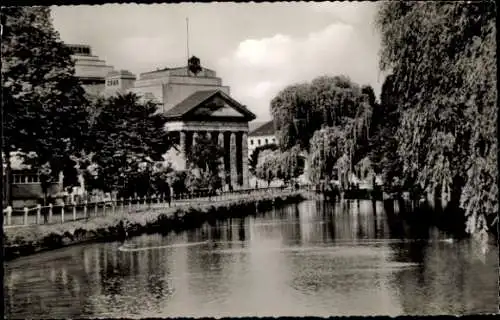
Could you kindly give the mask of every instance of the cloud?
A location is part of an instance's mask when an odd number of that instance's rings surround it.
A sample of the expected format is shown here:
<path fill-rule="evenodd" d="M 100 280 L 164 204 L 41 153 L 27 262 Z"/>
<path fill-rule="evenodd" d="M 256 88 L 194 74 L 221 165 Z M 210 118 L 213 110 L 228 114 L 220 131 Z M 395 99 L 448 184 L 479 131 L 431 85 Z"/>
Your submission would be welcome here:
<path fill-rule="evenodd" d="M 378 48 L 372 45 L 373 41 L 366 41 L 367 34 L 353 25 L 337 21 L 318 31 L 311 32 L 304 37 L 294 37 L 289 35 L 277 34 L 273 36 L 259 39 L 248 39 L 240 42 L 234 50 L 219 60 L 218 67 L 219 74 L 227 84 L 232 85 L 232 94 L 251 109 L 260 119 L 270 119 L 269 105 L 272 98 L 282 89 L 291 84 L 308 81 L 316 77 L 324 75 L 346 75 L 359 84 L 369 84 L 373 86 L 377 94 L 380 88 L 378 66 Z"/>
<path fill-rule="evenodd" d="M 293 83 L 308 81 L 320 75 L 345 74 L 358 83 L 373 85 L 378 96 L 378 51 L 380 40 L 373 27 L 376 4 L 365 2 L 308 3 L 304 2 L 289 3 L 288 2 L 262 4 L 252 3 L 225 3 L 197 4 L 191 3 L 147 5 L 125 4 L 110 4 L 99 6 L 64 6 L 52 7 L 54 24 L 64 41 L 71 43 L 85 43 L 91 45 L 94 53 L 117 69 L 127 69 L 136 74 L 162 67 L 176 67 L 186 63 L 186 17 L 189 17 L 190 43 L 190 53 L 199 57 L 203 66 L 215 70 L 226 85 L 230 85 L 232 95 L 256 113 L 261 120 L 269 119 L 269 102 L 281 89 Z"/>
<path fill-rule="evenodd" d="M 355 25 L 366 26 L 366 21 L 373 21 L 374 16 L 375 12 L 375 3 L 357 2 L 351 2 L 346 5 L 346 3 L 340 2 L 320 2 L 318 3 L 312 3 L 311 8 L 312 12 L 327 14 L 335 18 L 339 21 L 344 22 L 348 24 Z"/>

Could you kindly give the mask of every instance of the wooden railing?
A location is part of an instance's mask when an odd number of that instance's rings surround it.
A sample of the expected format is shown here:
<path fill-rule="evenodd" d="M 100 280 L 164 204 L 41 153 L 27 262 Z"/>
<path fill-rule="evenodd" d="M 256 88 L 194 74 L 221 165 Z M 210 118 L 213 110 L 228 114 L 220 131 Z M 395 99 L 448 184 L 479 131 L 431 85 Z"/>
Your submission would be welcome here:
<path fill-rule="evenodd" d="M 256 196 L 283 193 L 297 190 L 299 189 L 288 187 L 268 187 L 270 188 L 248 189 L 241 189 L 228 192 L 222 192 L 212 195 L 201 193 L 182 194 L 177 197 L 173 197 L 169 204 L 169 199 L 164 197 L 158 196 L 132 198 L 124 199 L 105 200 L 90 202 L 77 203 L 43 206 L 39 205 L 35 207 L 19 209 L 14 209 L 10 206 L 3 210 L 4 216 L 4 226 L 25 226 L 43 224 L 63 223 L 69 221 L 73 221 L 82 220 L 111 215 L 122 215 L 149 210 L 194 205 L 206 204 L 210 202 L 221 202 L 230 200 L 243 199 L 249 196 Z M 310 189 L 310 186 L 301 186 L 301 190 Z"/>

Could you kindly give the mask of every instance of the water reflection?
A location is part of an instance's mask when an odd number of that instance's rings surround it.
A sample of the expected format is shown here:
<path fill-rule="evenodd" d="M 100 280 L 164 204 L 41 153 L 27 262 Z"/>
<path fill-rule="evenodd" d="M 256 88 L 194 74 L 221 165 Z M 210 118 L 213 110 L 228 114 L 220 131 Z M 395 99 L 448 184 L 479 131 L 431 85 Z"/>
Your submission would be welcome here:
<path fill-rule="evenodd" d="M 498 264 L 497 247 L 482 256 L 470 240 L 446 241 L 447 235 L 424 224 L 409 223 L 404 217 L 410 209 L 397 204 L 367 201 L 348 201 L 337 203 L 309 201 L 254 216 L 207 223 L 197 229 L 176 234 L 143 236 L 131 239 L 139 248 L 156 247 L 137 251 L 120 251 L 121 242 L 83 245 L 40 254 L 13 261 L 5 266 L 5 310 L 8 317 L 22 318 L 29 317 L 156 317 L 179 316 L 266 316 L 342 315 L 455 314 L 497 312 Z"/>

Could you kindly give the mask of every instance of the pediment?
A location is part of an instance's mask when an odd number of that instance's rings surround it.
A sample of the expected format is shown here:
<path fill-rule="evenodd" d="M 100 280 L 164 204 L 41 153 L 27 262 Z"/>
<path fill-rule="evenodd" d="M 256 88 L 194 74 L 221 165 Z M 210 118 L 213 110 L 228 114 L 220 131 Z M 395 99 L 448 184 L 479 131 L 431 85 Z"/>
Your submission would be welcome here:
<path fill-rule="evenodd" d="M 231 102 L 224 99 L 216 96 L 206 101 L 198 106 L 193 110 L 192 109 L 191 115 L 196 116 L 212 117 L 217 118 L 219 117 L 244 118 L 247 116 L 236 108 Z"/>

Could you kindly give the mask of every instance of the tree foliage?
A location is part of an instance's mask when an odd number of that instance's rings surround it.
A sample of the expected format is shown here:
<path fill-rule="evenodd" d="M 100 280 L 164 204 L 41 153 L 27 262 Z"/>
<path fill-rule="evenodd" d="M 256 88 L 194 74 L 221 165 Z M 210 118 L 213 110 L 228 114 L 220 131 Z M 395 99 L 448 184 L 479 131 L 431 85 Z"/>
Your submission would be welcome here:
<path fill-rule="evenodd" d="M 55 179 L 61 171 L 71 164 L 69 157 L 83 150 L 88 130 L 87 114 L 85 93 L 74 75 L 74 65 L 71 59 L 71 52 L 61 41 L 50 20 L 50 9 L 46 7 L 6 7 L 1 10 L 2 19 L 5 23 L 2 41 L 2 81 L 4 117 L 3 127 L 4 135 L 3 151 L 7 154 L 11 151 L 21 151 L 25 154 L 35 152 L 37 157 L 24 159 L 36 167 L 49 166 L 41 174 L 50 173 L 45 178 L 49 180 Z M 64 182 L 72 184 L 75 179 L 69 179 Z"/>
<path fill-rule="evenodd" d="M 402 165 L 400 159 L 397 154 L 397 149 L 398 143 L 396 138 L 396 134 L 399 124 L 399 114 L 397 106 L 396 92 L 394 90 L 394 75 L 388 75 L 382 85 L 380 99 L 380 103 L 373 109 L 371 124 L 371 133 L 368 144 L 368 155 L 372 163 L 373 169 L 375 173 L 381 175 L 386 189 L 392 189 L 395 187 L 404 187 L 397 184 L 402 174 Z M 411 187 L 410 183 L 405 187 Z"/>
<path fill-rule="evenodd" d="M 142 103 L 136 95 L 132 93 L 123 95 L 113 96 L 103 101 L 103 105 L 96 116 L 90 131 L 92 142 L 89 146 L 89 150 L 93 153 L 92 161 L 95 165 L 95 186 L 106 191 L 119 190 L 129 195 L 134 192 L 143 193 L 149 191 L 154 164 L 159 161 L 163 161 L 162 155 L 171 147 L 171 141 L 164 127 L 166 120 L 162 114 L 157 113 L 156 106 L 151 102 Z"/>
<path fill-rule="evenodd" d="M 275 179 L 281 179 L 286 182 L 290 182 L 304 172 L 304 168 L 305 162 L 303 156 L 302 156 L 300 147 L 297 145 L 290 149 L 291 150 L 281 151 L 277 150 L 264 158 L 262 162 L 258 164 L 256 172 L 258 178 L 266 181 L 269 183 Z"/>
<path fill-rule="evenodd" d="M 188 163 L 189 163 L 187 176 L 188 186 L 191 190 L 204 189 L 209 189 L 216 190 L 222 188 L 222 178 L 220 173 L 221 159 L 224 154 L 224 149 L 213 139 L 206 135 L 198 135 L 193 146 L 187 156 Z"/>
<path fill-rule="evenodd" d="M 310 141 L 315 131 L 320 129 L 324 126 L 343 126 L 345 118 L 355 118 L 361 107 L 369 101 L 375 101 L 372 88 L 362 88 L 343 75 L 333 77 L 323 76 L 315 79 L 310 83 L 306 83 L 289 86 L 280 92 L 271 102 L 271 110 L 277 131 L 276 134 L 282 150 L 287 150 L 298 144 L 303 150 L 309 150 Z"/>
<path fill-rule="evenodd" d="M 278 147 L 276 144 L 272 143 L 273 144 L 268 144 L 256 147 L 250 155 L 248 164 L 249 166 L 249 171 L 254 175 L 256 175 L 256 169 L 259 163 L 259 157 L 262 155 L 263 151 L 268 150 L 273 151 L 278 149 Z"/>
<path fill-rule="evenodd" d="M 497 111 L 496 102 L 496 15 L 494 2 L 397 2 L 381 3 L 377 21 L 382 36 L 381 69 L 392 73 L 400 117 L 400 125 L 397 133 L 398 151 L 402 164 L 402 175 L 408 181 L 416 181 L 429 192 L 441 189 L 448 190 L 451 204 L 463 208 L 468 219 L 467 231 L 472 233 L 488 229 L 488 222 L 498 211 L 497 133 L 496 128 Z"/>
<path fill-rule="evenodd" d="M 369 150 L 370 130 L 373 106 L 368 103 L 370 98 L 367 94 L 357 108 L 356 113 L 339 117 L 337 120 L 338 125 L 325 127 L 315 132 L 310 141 L 310 150 L 309 154 L 310 168 L 310 179 L 315 182 L 319 182 L 322 179 L 332 179 L 335 171 L 345 176 L 354 170 L 353 166 L 367 156 Z"/>

